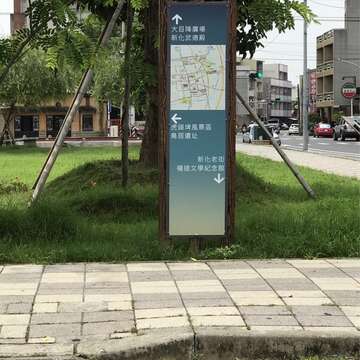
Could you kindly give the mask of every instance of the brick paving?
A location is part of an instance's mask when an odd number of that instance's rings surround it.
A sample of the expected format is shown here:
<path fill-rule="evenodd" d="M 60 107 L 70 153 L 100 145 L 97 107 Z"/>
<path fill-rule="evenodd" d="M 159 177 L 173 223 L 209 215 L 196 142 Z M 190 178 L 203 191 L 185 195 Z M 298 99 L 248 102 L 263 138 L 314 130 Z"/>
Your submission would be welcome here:
<path fill-rule="evenodd" d="M 192 331 L 206 327 L 234 327 L 248 331 L 280 331 L 349 332 L 360 335 L 360 259 L 301 260 L 174 262 L 114 264 L 72 264 L 43 266 L 39 265 L 18 265 L 0 266 L 0 356 L 25 356 L 32 354 L 68 355 L 74 353 L 74 345 L 89 340 L 105 341 L 138 336 L 155 329 L 188 329 Z"/>
<path fill-rule="evenodd" d="M 334 157 L 321 154 L 291 150 L 287 150 L 283 149 L 289 158 L 294 164 L 311 168 L 317 170 L 332 174 L 360 179 L 360 161 Z M 250 155 L 262 157 L 277 161 L 283 161 L 280 156 L 272 146 L 257 145 L 237 143 L 236 147 L 236 151 Z"/>

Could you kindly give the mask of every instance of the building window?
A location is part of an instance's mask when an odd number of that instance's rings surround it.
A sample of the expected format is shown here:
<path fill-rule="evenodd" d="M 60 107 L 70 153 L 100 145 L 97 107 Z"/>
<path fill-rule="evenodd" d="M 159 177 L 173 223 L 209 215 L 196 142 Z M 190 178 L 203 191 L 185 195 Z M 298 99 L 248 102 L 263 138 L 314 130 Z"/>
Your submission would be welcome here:
<path fill-rule="evenodd" d="M 93 115 L 91 114 L 83 114 L 82 119 L 82 131 L 93 131 Z"/>
<path fill-rule="evenodd" d="M 47 116 L 47 131 L 52 131 L 53 129 L 53 116 Z"/>
<path fill-rule="evenodd" d="M 16 116 L 15 119 L 15 131 L 21 131 L 21 118 L 20 116 Z"/>

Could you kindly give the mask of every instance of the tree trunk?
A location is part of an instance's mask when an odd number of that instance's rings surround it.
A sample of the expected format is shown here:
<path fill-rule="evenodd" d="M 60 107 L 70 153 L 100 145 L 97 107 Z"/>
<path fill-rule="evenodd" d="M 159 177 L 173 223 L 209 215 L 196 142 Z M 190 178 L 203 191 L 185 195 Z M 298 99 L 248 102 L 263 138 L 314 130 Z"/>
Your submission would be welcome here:
<path fill-rule="evenodd" d="M 1 132 L 0 139 L 0 148 L 3 144 L 6 136 L 10 139 L 12 144 L 15 144 L 15 140 L 11 131 L 10 126 L 11 121 L 13 117 L 14 110 L 15 104 L 12 104 L 9 109 L 6 115 L 6 118 L 4 115 L 4 124 L 3 128 Z"/>
<path fill-rule="evenodd" d="M 140 155 L 140 162 L 149 167 L 157 167 L 159 162 L 158 156 L 159 152 L 159 119 L 158 115 L 159 111 L 158 84 L 147 87 L 146 92 L 147 102 L 148 100 L 147 109 L 145 116 L 145 130 Z M 144 17 L 144 54 L 145 62 L 152 65 L 154 71 L 157 71 L 159 61 L 158 60 L 158 51 L 156 43 L 158 37 L 159 27 L 158 21 L 159 1 L 157 0 L 150 0 L 149 5 L 144 11 L 143 15 Z"/>
<path fill-rule="evenodd" d="M 130 59 L 131 51 L 132 35 L 133 13 L 133 9 L 130 0 L 128 0 L 127 7 L 126 37 L 125 54 L 125 78 L 124 101 L 123 109 L 122 128 L 122 186 L 126 187 L 128 183 L 129 154 L 128 148 L 129 132 L 129 119 L 130 97 L 131 75 L 131 66 Z"/>

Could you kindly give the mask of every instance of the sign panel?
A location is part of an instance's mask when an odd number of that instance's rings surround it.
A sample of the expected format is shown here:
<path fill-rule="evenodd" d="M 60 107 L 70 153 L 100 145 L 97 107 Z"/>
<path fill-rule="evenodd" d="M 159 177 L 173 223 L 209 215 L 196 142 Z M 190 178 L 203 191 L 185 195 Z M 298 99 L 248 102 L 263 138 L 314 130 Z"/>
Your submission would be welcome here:
<path fill-rule="evenodd" d="M 345 83 L 342 88 L 342 93 L 343 97 L 347 99 L 351 99 L 355 97 L 357 93 L 356 86 L 355 84 L 351 83 Z"/>
<path fill-rule="evenodd" d="M 168 101 L 167 120 L 168 168 L 167 179 L 168 183 L 167 204 L 168 217 L 167 230 L 169 236 L 224 236 L 226 232 L 227 187 L 228 181 L 227 161 L 229 121 L 227 96 L 228 78 L 228 62 L 229 2 L 180 3 L 172 2 L 167 4 L 167 40 L 168 68 L 167 81 Z"/>

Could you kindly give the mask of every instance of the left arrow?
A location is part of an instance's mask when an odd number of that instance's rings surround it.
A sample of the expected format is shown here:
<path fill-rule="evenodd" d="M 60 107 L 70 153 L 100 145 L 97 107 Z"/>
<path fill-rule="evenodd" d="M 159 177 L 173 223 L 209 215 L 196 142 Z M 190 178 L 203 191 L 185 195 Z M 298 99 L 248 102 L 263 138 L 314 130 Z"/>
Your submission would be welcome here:
<path fill-rule="evenodd" d="M 172 19 L 173 22 L 174 20 L 177 26 L 180 20 L 181 21 L 182 21 L 182 17 L 178 14 L 176 14 Z"/>
<path fill-rule="evenodd" d="M 177 124 L 178 120 L 179 121 L 183 119 L 177 115 L 179 114 L 175 113 L 171 118 L 171 120 L 175 123 L 173 124 Z"/>

